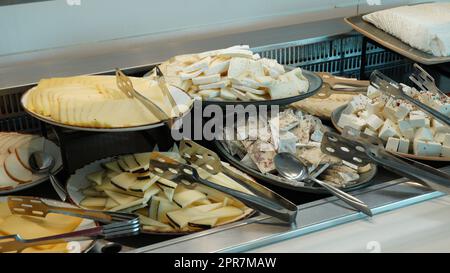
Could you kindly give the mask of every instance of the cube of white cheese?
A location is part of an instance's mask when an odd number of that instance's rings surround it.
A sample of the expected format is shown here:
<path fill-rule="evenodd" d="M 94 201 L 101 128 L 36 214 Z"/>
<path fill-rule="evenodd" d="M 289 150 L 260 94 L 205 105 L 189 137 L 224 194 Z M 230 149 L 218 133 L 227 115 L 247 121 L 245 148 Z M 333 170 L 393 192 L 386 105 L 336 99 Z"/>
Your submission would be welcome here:
<path fill-rule="evenodd" d="M 416 131 L 414 139 L 416 140 L 433 141 L 433 135 L 430 129 L 425 127 L 421 127 L 423 128 L 418 128 Z"/>
<path fill-rule="evenodd" d="M 396 152 L 397 152 L 399 144 L 399 138 L 389 137 L 386 144 L 385 148 L 387 151 Z"/>
<path fill-rule="evenodd" d="M 442 146 L 440 143 L 436 142 L 419 140 L 414 140 L 413 146 L 413 150 L 415 155 L 424 156 L 440 156 L 441 152 Z"/>
<path fill-rule="evenodd" d="M 439 111 L 448 117 L 450 117 L 450 103 L 446 103 L 444 104 L 440 107 Z"/>
<path fill-rule="evenodd" d="M 374 113 L 367 118 L 367 125 L 371 130 L 376 131 L 384 124 L 384 121 L 376 115 Z"/>
<path fill-rule="evenodd" d="M 441 156 L 444 157 L 450 157 L 450 146 L 444 145 L 443 145 L 441 149 Z"/>
<path fill-rule="evenodd" d="M 383 93 L 380 90 L 370 85 L 369 87 L 368 85 L 367 92 L 367 97 L 370 97 L 368 98 L 373 99 L 380 96 Z"/>
<path fill-rule="evenodd" d="M 377 101 L 378 102 L 370 102 L 366 105 L 366 109 L 369 114 L 374 114 L 379 115 L 381 113 L 384 106 L 381 102 Z"/>
<path fill-rule="evenodd" d="M 450 134 L 445 134 L 443 141 L 442 140 L 443 145 L 448 146 L 450 146 Z"/>
<path fill-rule="evenodd" d="M 409 122 L 412 127 L 415 128 L 426 127 L 430 127 L 430 122 L 429 118 L 423 116 L 417 115 L 412 115 L 410 114 Z"/>
<path fill-rule="evenodd" d="M 378 137 L 385 141 L 387 141 L 389 137 L 395 137 L 400 138 L 400 133 L 398 129 L 398 126 L 388 120 L 386 120 L 379 132 Z"/>
<path fill-rule="evenodd" d="M 367 110 L 363 110 L 363 111 L 358 112 L 358 116 L 363 119 L 367 121 L 370 115 Z"/>
<path fill-rule="evenodd" d="M 374 131 L 369 128 L 365 128 L 364 132 L 363 133 L 370 136 L 376 137 L 378 136 L 377 132 Z"/>
<path fill-rule="evenodd" d="M 296 142 L 297 144 L 298 140 L 297 136 L 292 133 L 288 131 L 289 132 L 284 132 L 280 134 L 279 142 L 278 147 L 278 152 L 286 152 L 290 153 L 295 154 L 297 149 L 296 146 Z"/>
<path fill-rule="evenodd" d="M 448 126 L 444 124 L 438 120 L 437 119 L 433 119 L 432 122 L 432 129 L 433 129 L 435 133 L 450 133 L 450 126 Z"/>
<path fill-rule="evenodd" d="M 404 138 L 400 138 L 397 151 L 401 153 L 407 153 L 409 152 L 409 148 L 410 142 L 409 140 Z"/>
<path fill-rule="evenodd" d="M 343 128 L 347 127 L 347 126 L 360 131 L 366 126 L 366 121 L 363 119 L 357 117 L 357 116 L 350 114 L 342 114 L 338 122 L 338 126 L 341 128 Z"/>
<path fill-rule="evenodd" d="M 323 132 L 319 130 L 315 130 L 311 135 L 311 140 L 317 142 L 321 142 L 323 137 Z"/>

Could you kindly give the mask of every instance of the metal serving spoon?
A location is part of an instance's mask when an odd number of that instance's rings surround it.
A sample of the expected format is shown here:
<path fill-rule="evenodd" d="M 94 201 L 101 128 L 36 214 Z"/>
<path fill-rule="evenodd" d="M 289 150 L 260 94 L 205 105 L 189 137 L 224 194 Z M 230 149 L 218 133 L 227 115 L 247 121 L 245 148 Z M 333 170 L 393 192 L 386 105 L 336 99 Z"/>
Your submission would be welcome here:
<path fill-rule="evenodd" d="M 36 151 L 31 154 L 29 160 L 29 164 L 33 172 L 37 174 L 47 174 L 52 185 L 55 190 L 62 201 L 66 201 L 67 197 L 67 194 L 65 190 L 59 183 L 55 176 L 52 174 L 52 170 L 55 165 L 55 159 L 51 155 L 41 151 Z"/>
<path fill-rule="evenodd" d="M 275 167 L 279 174 L 286 178 L 291 180 L 298 181 L 311 180 L 326 189 L 331 193 L 346 203 L 367 215 L 372 217 L 372 213 L 368 206 L 365 203 L 349 194 L 344 192 L 337 188 L 331 185 L 317 179 L 309 174 L 308 170 L 306 165 L 293 155 L 289 153 L 279 153 L 275 156 L 274 161 Z"/>

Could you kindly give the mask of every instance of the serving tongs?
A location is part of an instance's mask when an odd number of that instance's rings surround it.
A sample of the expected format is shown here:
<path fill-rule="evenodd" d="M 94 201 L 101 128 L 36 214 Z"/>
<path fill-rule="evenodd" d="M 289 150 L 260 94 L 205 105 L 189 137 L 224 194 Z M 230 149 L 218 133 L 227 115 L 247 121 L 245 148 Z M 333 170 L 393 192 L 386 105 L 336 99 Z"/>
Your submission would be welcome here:
<path fill-rule="evenodd" d="M 91 228 L 50 236 L 31 239 L 23 239 L 19 234 L 4 236 L 0 237 L 0 252 L 22 252 L 24 249 L 40 245 L 45 245 L 63 243 L 74 241 L 80 241 L 96 239 L 109 239 L 119 237 L 137 235 L 140 230 L 140 223 L 139 218 L 136 214 L 104 211 L 97 211 L 74 208 L 67 208 L 52 206 L 46 203 L 41 199 L 36 197 L 16 196 L 8 197 L 8 206 L 13 214 L 45 218 L 48 213 L 57 213 L 92 220 L 106 224 Z"/>
<path fill-rule="evenodd" d="M 429 114 L 434 118 L 439 120 L 448 126 L 450 126 L 450 117 L 448 117 L 442 113 L 415 99 L 406 94 L 403 90 L 401 85 L 391 79 L 379 71 L 376 70 L 371 73 L 370 79 L 371 85 L 396 99 L 403 99 L 408 101 L 420 108 Z"/>
<path fill-rule="evenodd" d="M 380 140 L 348 127 L 345 127 L 342 135 L 332 132 L 326 132 L 322 140 L 321 151 L 327 154 L 335 156 L 358 166 L 364 166 L 370 163 L 376 163 L 391 171 L 411 179 L 425 185 L 434 190 L 443 192 L 450 193 L 450 175 L 432 167 L 408 158 L 403 157 L 399 158 L 386 151 L 380 144 Z"/>
<path fill-rule="evenodd" d="M 367 92 L 367 88 L 371 82 L 363 80 L 358 80 L 354 78 L 348 78 L 336 76 L 326 72 L 316 72 L 323 80 L 323 84 L 321 88 L 312 98 L 324 99 L 328 98 L 333 94 L 338 94 L 355 95 Z"/>
<path fill-rule="evenodd" d="M 432 76 L 416 63 L 413 66 L 413 70 L 411 75 L 409 77 L 410 80 L 414 83 L 423 91 L 428 91 L 442 98 L 446 98 L 447 96 L 446 94 L 437 87 L 435 83 L 435 79 Z"/>
<path fill-rule="evenodd" d="M 263 196 L 248 193 L 223 186 L 202 178 L 195 167 L 185 164 L 179 162 L 158 152 L 153 152 L 150 157 L 150 171 L 157 175 L 177 183 L 181 183 L 187 188 L 192 189 L 196 187 L 196 184 L 201 184 L 222 192 L 236 198 L 248 206 L 254 209 L 289 223 L 296 222 L 297 207 L 292 203 L 275 194 Z M 258 190 L 263 191 L 262 185 Z M 267 189 L 266 194 L 269 193 Z"/>
<path fill-rule="evenodd" d="M 133 86 L 132 82 L 129 77 L 124 74 L 120 69 L 116 68 L 116 77 L 117 85 L 122 92 L 129 98 L 135 98 L 139 100 L 153 115 L 161 121 L 165 121 L 170 119 L 170 117 L 156 104 L 135 90 Z M 162 93 L 165 93 L 164 89 Z"/>

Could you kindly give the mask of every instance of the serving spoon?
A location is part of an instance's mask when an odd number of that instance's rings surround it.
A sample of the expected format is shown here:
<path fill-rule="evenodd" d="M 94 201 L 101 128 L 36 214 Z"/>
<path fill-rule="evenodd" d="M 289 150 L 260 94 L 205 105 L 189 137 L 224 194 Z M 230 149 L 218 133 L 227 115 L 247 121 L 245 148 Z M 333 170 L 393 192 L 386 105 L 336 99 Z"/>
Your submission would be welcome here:
<path fill-rule="evenodd" d="M 369 207 L 365 203 L 349 194 L 337 188 L 310 175 L 307 166 L 295 156 L 289 153 L 283 152 L 284 153 L 279 153 L 275 156 L 274 161 L 275 167 L 279 174 L 287 179 L 297 181 L 301 181 L 310 180 L 318 184 L 343 201 L 359 211 L 360 211 L 369 216 L 373 215 Z"/>
<path fill-rule="evenodd" d="M 54 157 L 47 153 L 40 151 L 36 151 L 31 154 L 29 160 L 29 164 L 34 174 L 47 174 L 52 185 L 58 195 L 62 201 L 66 201 L 67 197 L 67 194 L 63 187 L 61 186 L 56 178 L 52 173 L 52 170 L 55 165 L 55 161 Z"/>

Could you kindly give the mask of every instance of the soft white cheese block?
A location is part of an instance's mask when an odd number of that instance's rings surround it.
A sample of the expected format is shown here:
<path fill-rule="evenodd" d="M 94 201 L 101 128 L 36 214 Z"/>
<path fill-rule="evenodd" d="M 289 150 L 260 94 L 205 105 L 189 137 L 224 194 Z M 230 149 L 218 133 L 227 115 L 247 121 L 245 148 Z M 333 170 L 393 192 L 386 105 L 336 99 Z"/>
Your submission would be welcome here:
<path fill-rule="evenodd" d="M 441 156 L 446 157 L 450 157 L 450 146 L 443 145 L 441 149 Z"/>
<path fill-rule="evenodd" d="M 348 114 L 342 114 L 338 122 L 338 126 L 341 128 L 350 127 L 359 131 L 361 131 L 364 127 L 366 125 L 366 121 L 363 119 L 359 118 L 354 115 Z"/>
<path fill-rule="evenodd" d="M 400 138 L 397 151 L 401 153 L 408 153 L 409 151 L 409 146 L 410 142 L 409 140 L 404 138 Z"/>
<path fill-rule="evenodd" d="M 375 12 L 364 16 L 363 19 L 373 24 L 377 27 L 387 32 L 413 47 L 436 56 L 450 56 L 450 3 L 430 3 L 426 4 L 407 6 L 403 6 Z"/>
<path fill-rule="evenodd" d="M 441 152 L 442 145 L 440 143 L 431 141 L 415 140 L 414 141 L 413 146 L 414 154 L 421 156 L 440 156 Z"/>
<path fill-rule="evenodd" d="M 399 144 L 399 138 L 389 137 L 386 144 L 385 148 L 387 151 L 396 152 L 397 152 Z"/>

